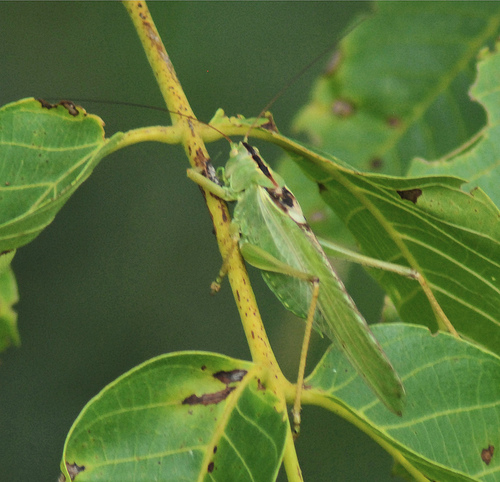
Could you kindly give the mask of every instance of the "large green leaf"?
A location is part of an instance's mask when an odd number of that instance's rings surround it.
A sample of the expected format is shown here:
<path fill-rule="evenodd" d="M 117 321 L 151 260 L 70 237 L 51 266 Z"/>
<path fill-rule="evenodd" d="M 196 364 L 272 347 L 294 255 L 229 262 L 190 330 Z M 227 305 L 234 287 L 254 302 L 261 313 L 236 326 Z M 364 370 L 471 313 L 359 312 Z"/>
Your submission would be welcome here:
<path fill-rule="evenodd" d="M 410 160 L 416 156 L 431 158 L 444 154 L 464 142 L 484 125 L 485 117 L 481 107 L 469 98 L 468 89 L 474 78 L 476 53 L 497 35 L 500 23 L 500 7 L 498 3 L 458 2 L 381 2 L 375 4 L 374 13 L 343 40 L 334 56 L 335 62 L 316 82 L 309 102 L 300 112 L 294 122 L 294 130 L 306 133 L 311 144 L 348 162 L 359 169 L 382 173 L 399 175 L 406 172 Z M 300 172 L 293 163 L 284 162 L 279 169 L 299 201 L 313 229 L 321 236 L 346 244 L 353 243 L 344 227 L 325 205 L 310 184 L 305 182 Z"/>
<path fill-rule="evenodd" d="M 465 335 L 488 347 L 496 353 L 500 353 L 500 226 L 498 209 L 479 188 L 470 193 L 461 190 L 462 179 L 440 176 L 408 179 L 355 172 L 337 161 L 333 162 L 324 154 L 320 154 L 273 133 L 274 139 L 293 154 L 297 163 L 320 185 L 321 194 L 327 203 L 340 217 L 355 237 L 365 255 L 412 267 L 425 277 L 437 300 L 456 329 Z M 390 296 L 403 320 L 436 328 L 430 306 L 416 281 L 402 278 L 392 273 L 373 269 L 373 274 Z"/>
<path fill-rule="evenodd" d="M 279 407 L 278 399 L 266 385 L 261 373 L 254 364 L 219 355 L 196 352 L 187 352 L 162 356 L 146 362 L 125 374 L 112 383 L 87 404 L 72 427 L 65 445 L 62 467 L 77 475 L 77 481 L 182 481 L 206 480 L 273 481 L 281 464 L 288 421 L 286 412 Z"/>
<path fill-rule="evenodd" d="M 357 172 L 337 159 L 310 149 L 274 133 L 270 133 L 276 142 L 292 153 L 298 163 L 320 187 L 322 196 L 353 234 L 364 253 L 375 258 L 411 266 L 424 275 L 430 285 L 434 295 L 452 323 L 461 333 L 500 354 L 500 235 L 499 210 L 479 187 L 469 192 L 463 190 L 464 179 L 441 176 L 411 178 L 393 177 Z M 472 163 L 467 172 L 481 172 L 481 168 L 490 171 L 495 167 L 498 149 L 493 138 L 499 115 L 497 63 L 500 53 L 488 55 L 481 67 L 475 93 L 486 101 L 490 122 L 483 140 L 460 160 L 460 165 L 464 170 L 468 160 Z M 435 328 L 431 321 L 433 316 L 423 293 L 414 281 L 399 278 L 392 273 L 372 272 L 389 294 L 404 321 L 426 325 Z"/>
<path fill-rule="evenodd" d="M 51 222 L 57 212 L 81 183 L 87 178 L 102 157 L 101 149 L 105 144 L 103 122 L 96 116 L 86 114 L 82 108 L 76 108 L 70 101 L 55 105 L 33 99 L 25 99 L 0 108 L 0 200 L 2 208 L 0 212 L 0 252 L 17 248 L 31 241 Z"/>
<path fill-rule="evenodd" d="M 427 158 L 435 158 L 464 142 L 481 127 L 484 117 L 479 106 L 468 99 L 468 88 L 473 79 L 475 58 L 479 49 L 497 36 L 500 25 L 500 4 L 496 2 L 381 2 L 376 4 L 375 13 L 344 39 L 338 51 L 336 65 L 317 81 L 311 101 L 300 113 L 295 123 L 296 128 L 307 133 L 314 145 L 345 160 L 357 168 L 399 175 L 405 172 L 409 162 L 416 155 Z"/>
<path fill-rule="evenodd" d="M 318 395 L 341 405 L 351 414 L 355 423 L 368 433 L 401 454 L 431 480 L 450 481 L 478 480 L 491 482 L 500 480 L 500 459 L 495 453 L 487 464 L 489 447 L 500 448 L 500 359 L 472 344 L 447 334 L 431 335 L 427 328 L 398 324 L 373 326 L 373 330 L 403 380 L 407 394 L 407 402 L 402 418 L 389 413 L 365 385 L 338 349 L 330 348 L 311 375 L 306 380 L 310 400 Z"/>
<path fill-rule="evenodd" d="M 409 174 L 417 176 L 443 174 L 460 176 L 469 181 L 466 187 L 470 190 L 477 186 L 481 187 L 493 200 L 500 207 L 500 191 L 498 187 L 500 180 L 500 94 L 499 89 L 500 69 L 500 56 L 498 52 L 500 44 L 496 44 L 496 52 L 484 51 L 478 64 L 478 78 L 471 90 L 471 96 L 478 101 L 485 107 L 488 117 L 488 122 L 472 145 L 465 145 L 463 149 L 451 156 L 432 162 L 417 160 L 413 161 Z"/>

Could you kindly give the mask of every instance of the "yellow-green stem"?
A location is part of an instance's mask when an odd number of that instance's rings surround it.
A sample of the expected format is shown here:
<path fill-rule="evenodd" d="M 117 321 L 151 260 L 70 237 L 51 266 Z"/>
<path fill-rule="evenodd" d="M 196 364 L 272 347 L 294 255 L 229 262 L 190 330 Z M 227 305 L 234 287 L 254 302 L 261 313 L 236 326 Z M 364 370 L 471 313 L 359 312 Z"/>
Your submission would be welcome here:
<path fill-rule="evenodd" d="M 195 121 L 195 117 L 179 82 L 174 69 L 156 28 L 145 1 L 125 1 L 124 4 L 134 24 L 169 111 L 171 111 L 172 123 L 182 130 L 181 141 L 193 167 L 205 172 L 209 157 L 200 132 L 200 124 Z M 230 228 L 230 219 L 226 204 L 208 192 L 204 192 L 207 205 L 212 218 L 219 247 L 223 259 L 228 258 L 228 276 L 242 321 L 253 360 L 268 367 L 271 372 L 275 384 L 277 379 L 284 384 L 288 384 L 280 370 L 269 343 L 243 261 L 238 250 L 231 250 L 232 242 Z M 175 115 L 176 111 L 183 115 Z M 285 400 L 281 396 L 283 405 Z"/>

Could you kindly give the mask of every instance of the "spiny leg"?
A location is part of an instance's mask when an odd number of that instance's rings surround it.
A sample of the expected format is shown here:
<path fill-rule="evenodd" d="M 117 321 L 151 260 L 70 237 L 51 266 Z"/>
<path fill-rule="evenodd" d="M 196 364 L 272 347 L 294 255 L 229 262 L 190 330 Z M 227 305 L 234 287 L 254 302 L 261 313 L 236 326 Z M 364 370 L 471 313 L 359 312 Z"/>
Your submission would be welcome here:
<path fill-rule="evenodd" d="M 310 340 L 319 293 L 319 279 L 314 277 L 311 281 L 313 285 L 312 298 L 308 313 L 303 341 L 299 366 L 296 393 L 296 395 L 293 410 L 292 408 L 294 438 L 297 438 L 300 432 L 300 428 L 301 418 L 300 414 L 301 410 L 301 399 L 304 383 L 304 378 L 306 363 Z"/>
<path fill-rule="evenodd" d="M 220 289 L 222 281 L 227 274 L 228 271 L 229 261 L 235 250 L 238 244 L 237 240 L 233 239 L 233 242 L 227 254 L 223 260 L 222 266 L 216 279 L 211 284 L 211 295 L 217 294 Z"/>
<path fill-rule="evenodd" d="M 332 256 L 351 261 L 365 266 L 395 273 L 408 278 L 414 279 L 418 281 L 427 298 L 436 317 L 439 329 L 449 332 L 456 337 L 460 338 L 458 333 L 440 306 L 429 284 L 424 276 L 416 270 L 408 267 L 372 258 L 338 245 L 327 240 L 318 239 L 322 247 Z"/>

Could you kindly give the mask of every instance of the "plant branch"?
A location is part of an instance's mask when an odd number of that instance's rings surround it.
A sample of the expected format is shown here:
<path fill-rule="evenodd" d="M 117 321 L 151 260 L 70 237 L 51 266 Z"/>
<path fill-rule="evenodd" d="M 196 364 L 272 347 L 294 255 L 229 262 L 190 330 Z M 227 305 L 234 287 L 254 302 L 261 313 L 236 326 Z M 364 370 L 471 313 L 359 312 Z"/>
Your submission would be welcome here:
<path fill-rule="evenodd" d="M 172 118 L 173 127 L 180 129 L 179 140 L 183 145 L 192 167 L 206 174 L 210 160 L 203 141 L 202 134 L 208 127 L 198 123 L 183 91 L 175 71 L 144 1 L 125 1 L 124 4 L 134 24 Z M 266 366 L 270 374 L 269 379 L 273 385 L 279 384 L 286 387 L 291 385 L 282 374 L 271 348 L 262 322 L 244 263 L 238 250 L 231 249 L 234 243 L 230 230 L 230 217 L 225 202 L 202 189 L 212 219 L 219 248 L 223 259 L 227 258 L 228 277 L 240 315 L 253 360 Z M 287 410 L 282 388 L 276 391 L 281 401 L 281 409 Z M 134 142 L 138 141 L 134 136 Z"/>

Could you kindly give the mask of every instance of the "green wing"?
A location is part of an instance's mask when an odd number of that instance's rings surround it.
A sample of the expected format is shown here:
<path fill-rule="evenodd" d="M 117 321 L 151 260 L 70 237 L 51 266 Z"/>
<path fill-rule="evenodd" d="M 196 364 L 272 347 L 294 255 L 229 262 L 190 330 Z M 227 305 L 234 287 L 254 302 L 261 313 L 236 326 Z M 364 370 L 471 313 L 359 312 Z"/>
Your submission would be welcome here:
<path fill-rule="evenodd" d="M 262 270 L 263 277 L 270 288 L 286 308 L 305 320 L 311 302 L 312 288 L 311 283 L 290 275 L 283 274 L 283 266 L 288 264 L 295 271 L 318 277 L 320 281 L 318 308 L 315 315 L 315 327 L 339 345 L 352 364 L 384 404 L 395 413 L 400 414 L 403 407 L 404 397 L 404 390 L 400 380 L 382 349 L 346 291 L 341 281 L 335 273 L 316 239 L 307 224 L 302 224 L 291 218 L 270 196 L 267 190 L 257 185 L 249 187 L 239 199 L 234 214 L 235 221 L 239 226 L 241 236 L 242 251 L 248 261 Z M 249 245 L 258 247 L 252 251 L 254 255 L 250 260 L 246 254 Z M 259 260 L 255 259 L 260 249 L 267 254 Z"/>

